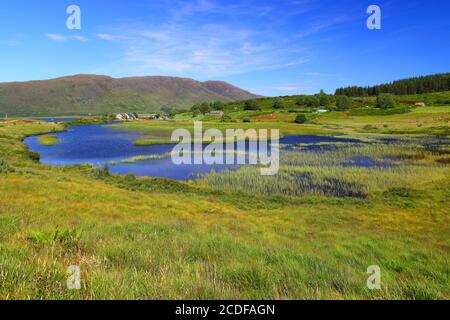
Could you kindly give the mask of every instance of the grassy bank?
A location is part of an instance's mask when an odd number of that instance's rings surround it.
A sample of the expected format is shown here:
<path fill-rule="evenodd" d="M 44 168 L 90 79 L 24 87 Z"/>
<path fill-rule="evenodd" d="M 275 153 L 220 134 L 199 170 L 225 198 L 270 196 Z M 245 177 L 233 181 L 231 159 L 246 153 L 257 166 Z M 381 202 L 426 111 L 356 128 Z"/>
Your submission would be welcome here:
<path fill-rule="evenodd" d="M 292 192 L 283 180 L 263 179 L 248 169 L 222 175 L 213 175 L 197 183 L 183 183 L 157 179 L 139 179 L 132 176 L 111 176 L 108 172 L 86 166 L 54 167 L 39 164 L 21 141 L 25 136 L 60 130 L 59 125 L 29 121 L 0 123 L 0 298 L 5 299 L 354 299 L 450 299 L 448 283 L 450 249 L 448 164 L 440 160 L 448 158 L 446 148 L 431 150 L 424 148 L 426 142 L 405 136 L 406 141 L 390 146 L 379 144 L 335 150 L 327 157 L 315 152 L 284 157 L 281 177 L 309 174 L 318 192 Z M 331 134 L 342 132 L 364 138 L 357 130 L 372 119 L 357 120 L 353 124 L 338 115 L 325 115 L 318 123 L 301 126 L 285 123 L 280 126 L 284 134 L 306 133 Z M 338 165 L 355 155 L 370 155 L 379 161 L 392 156 L 394 169 L 366 168 L 343 168 Z M 181 123 L 143 122 L 125 123 L 121 127 L 143 130 L 154 137 L 163 136 Z M 382 272 L 382 290 L 369 291 L 366 286 L 366 268 L 371 265 L 379 265 Z M 66 287 L 68 265 L 80 265 L 82 273 L 82 290 L 70 291 Z M 341 181 L 342 189 L 363 192 L 363 197 L 335 195 L 322 191 L 333 181 Z M 414 120 L 402 118 L 412 113 L 384 118 L 391 123 L 401 123 L 407 129 Z M 440 125 L 440 117 L 433 116 L 424 129 Z M 276 127 L 278 123 L 260 122 L 257 127 Z M 371 141 L 380 135 L 368 132 L 363 136 Z M 225 128 L 243 124 L 220 124 Z"/>

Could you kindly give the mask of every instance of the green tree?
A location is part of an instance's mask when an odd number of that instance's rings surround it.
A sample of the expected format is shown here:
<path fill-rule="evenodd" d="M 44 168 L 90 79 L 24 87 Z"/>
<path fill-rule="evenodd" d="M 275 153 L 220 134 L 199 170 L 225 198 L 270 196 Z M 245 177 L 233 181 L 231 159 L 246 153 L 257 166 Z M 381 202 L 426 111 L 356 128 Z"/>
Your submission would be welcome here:
<path fill-rule="evenodd" d="M 307 96 L 306 99 L 306 106 L 311 107 L 318 107 L 320 104 L 319 98 L 318 98 L 315 96 Z"/>
<path fill-rule="evenodd" d="M 200 113 L 200 105 L 199 103 L 195 103 L 191 108 L 190 111 L 194 113 L 198 113 L 196 114 Z"/>
<path fill-rule="evenodd" d="M 212 103 L 211 106 L 213 110 L 217 110 L 220 111 L 224 110 L 224 103 L 221 101 L 216 101 Z"/>
<path fill-rule="evenodd" d="M 305 114 L 299 114 L 296 116 L 295 123 L 299 124 L 303 124 L 307 122 L 307 118 Z"/>
<path fill-rule="evenodd" d="M 167 115 L 168 115 L 172 112 L 172 108 L 168 106 L 164 106 L 159 110 L 163 113 Z"/>
<path fill-rule="evenodd" d="M 244 105 L 244 110 L 254 111 L 259 110 L 259 107 L 256 101 L 254 100 L 247 100 Z"/>
<path fill-rule="evenodd" d="M 377 106 L 378 108 L 387 109 L 395 107 L 396 103 L 396 102 L 393 95 L 391 94 L 381 94 L 377 96 Z"/>
<path fill-rule="evenodd" d="M 349 109 L 352 108 L 353 104 L 353 100 L 347 96 L 339 95 L 335 97 L 336 99 L 336 106 L 338 111 L 344 111 Z"/>
<path fill-rule="evenodd" d="M 203 102 L 202 104 L 201 102 L 199 109 L 202 114 L 206 114 L 212 111 L 211 105 L 209 103 L 205 102 Z"/>
<path fill-rule="evenodd" d="M 300 106 L 306 106 L 307 104 L 307 96 L 303 95 L 302 95 L 297 98 L 296 104 Z"/>
<path fill-rule="evenodd" d="M 445 73 L 443 74 L 438 74 L 399 80 L 389 83 L 382 84 L 371 87 L 356 87 L 356 86 L 344 88 L 340 88 L 336 90 L 336 95 L 343 95 L 356 97 L 371 96 L 376 96 L 382 93 L 390 93 L 396 95 L 412 95 L 425 93 L 450 91 L 450 73 Z"/>
<path fill-rule="evenodd" d="M 316 95 L 316 96 L 319 100 L 319 105 L 322 106 L 327 106 L 331 104 L 332 103 L 332 99 L 331 96 L 327 95 L 322 89 L 319 94 Z"/>
<path fill-rule="evenodd" d="M 281 99 L 276 99 L 273 105 L 273 108 L 276 109 L 283 109 L 284 107 L 284 101 Z"/>
<path fill-rule="evenodd" d="M 191 107 L 191 112 L 199 114 L 198 113 L 204 114 L 208 113 L 212 111 L 211 105 L 210 104 L 206 102 L 201 102 L 203 103 L 198 103 L 194 104 L 192 108 Z"/>

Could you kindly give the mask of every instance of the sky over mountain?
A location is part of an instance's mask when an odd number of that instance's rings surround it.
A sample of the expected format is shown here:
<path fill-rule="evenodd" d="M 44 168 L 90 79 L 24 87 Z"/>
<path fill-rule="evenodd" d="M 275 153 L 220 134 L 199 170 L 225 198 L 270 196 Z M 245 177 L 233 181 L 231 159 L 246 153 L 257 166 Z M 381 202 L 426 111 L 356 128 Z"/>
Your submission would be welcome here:
<path fill-rule="evenodd" d="M 159 0 L 109 1 L 105 0 L 37 1 L 16 0 L 3 2 L 0 12 L 0 81 L 4 82 L 51 78 L 72 74 L 103 74 L 115 77 L 157 75 L 191 77 L 202 81 L 211 79 L 224 80 L 250 91 L 264 95 L 283 95 L 318 92 L 321 88 L 333 93 L 335 88 L 351 85 L 371 85 L 405 77 L 450 71 L 449 36 L 450 28 L 448 16 L 450 2 L 446 0 L 414 1 L 362 0 L 280 0 L 276 1 L 262 0 L 191 0 L 187 1 Z M 370 30 L 366 27 L 367 7 L 375 3 L 382 9 L 382 30 Z M 66 26 L 67 15 L 66 10 L 70 4 L 81 7 L 81 30 L 69 30 Z"/>

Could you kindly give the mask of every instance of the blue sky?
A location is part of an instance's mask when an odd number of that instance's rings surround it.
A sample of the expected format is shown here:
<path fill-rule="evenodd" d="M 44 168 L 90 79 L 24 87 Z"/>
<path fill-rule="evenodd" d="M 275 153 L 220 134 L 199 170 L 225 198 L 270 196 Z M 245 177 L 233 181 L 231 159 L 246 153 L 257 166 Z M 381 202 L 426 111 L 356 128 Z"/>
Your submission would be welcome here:
<path fill-rule="evenodd" d="M 78 73 L 101 74 L 117 77 L 153 75 L 163 75 L 189 77 L 199 80 L 224 80 L 253 92 L 265 95 L 289 95 L 303 93 L 314 93 L 322 89 L 331 93 L 338 87 L 352 85 L 372 85 L 406 77 L 450 71 L 450 0 L 411 1 L 387 0 L 276 0 L 188 0 L 184 1 L 172 0 L 70 0 L 2 0 L 0 10 L 0 82 L 46 79 Z M 382 8 L 382 30 L 369 30 L 366 26 L 366 9 L 373 3 Z M 73 3 L 81 8 L 81 30 L 68 30 L 66 8 Z"/>

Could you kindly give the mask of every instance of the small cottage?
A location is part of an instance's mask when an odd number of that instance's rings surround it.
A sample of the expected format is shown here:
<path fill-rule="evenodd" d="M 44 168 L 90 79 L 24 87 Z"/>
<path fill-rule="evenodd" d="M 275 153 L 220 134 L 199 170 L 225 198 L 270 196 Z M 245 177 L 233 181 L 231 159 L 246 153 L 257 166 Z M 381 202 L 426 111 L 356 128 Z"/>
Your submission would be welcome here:
<path fill-rule="evenodd" d="M 224 112 L 223 111 L 215 110 L 217 111 L 213 111 L 209 113 L 209 115 L 214 116 L 220 116 L 220 117 L 224 116 Z"/>
<path fill-rule="evenodd" d="M 134 114 L 128 113 L 119 113 L 121 114 L 117 114 L 116 117 L 117 120 L 136 120 L 137 118 Z"/>

